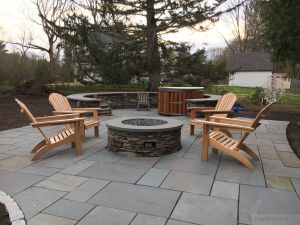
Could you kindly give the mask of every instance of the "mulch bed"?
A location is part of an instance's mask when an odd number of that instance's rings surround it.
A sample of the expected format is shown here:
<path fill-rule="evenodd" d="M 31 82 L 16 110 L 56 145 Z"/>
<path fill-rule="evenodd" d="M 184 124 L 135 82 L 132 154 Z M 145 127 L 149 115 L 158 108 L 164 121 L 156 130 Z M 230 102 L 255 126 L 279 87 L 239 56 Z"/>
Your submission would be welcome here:
<path fill-rule="evenodd" d="M 25 103 L 34 116 L 52 115 L 52 108 L 49 103 L 47 96 L 40 97 L 34 96 L 20 95 L 0 94 L 0 131 L 24 126 L 29 125 L 29 121 L 26 116 L 21 114 L 19 106 L 15 103 L 14 98 L 17 98 Z M 265 119 L 288 121 L 292 122 L 287 129 L 287 135 L 290 145 L 299 157 L 300 147 L 300 140 L 299 136 L 300 132 L 299 127 L 295 125 L 300 122 L 300 105 L 292 105 L 274 104 L 271 108 L 270 112 Z M 234 117 L 243 117 L 254 118 L 260 110 L 261 110 L 262 106 L 253 105 L 249 104 L 250 105 L 246 105 L 247 110 L 238 112 L 233 114 Z"/>
<path fill-rule="evenodd" d="M 11 225 L 9 215 L 6 210 L 6 208 L 4 204 L 0 203 L 0 225 Z"/>

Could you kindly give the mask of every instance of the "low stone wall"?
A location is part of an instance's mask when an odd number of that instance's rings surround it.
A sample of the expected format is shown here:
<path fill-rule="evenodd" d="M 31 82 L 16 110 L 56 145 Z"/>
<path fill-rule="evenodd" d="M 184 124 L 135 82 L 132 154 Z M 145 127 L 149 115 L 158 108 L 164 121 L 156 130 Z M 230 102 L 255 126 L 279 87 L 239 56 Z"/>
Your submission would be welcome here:
<path fill-rule="evenodd" d="M 108 104 L 108 106 L 112 109 L 132 108 L 136 108 L 137 106 L 137 93 L 139 92 L 104 92 L 100 93 L 90 93 L 76 94 L 67 96 L 68 98 L 74 106 L 79 107 L 98 107 L 102 105 L 100 104 Z M 150 107 L 157 107 L 157 93 L 155 92 L 150 92 L 149 95 Z"/>
<path fill-rule="evenodd" d="M 181 148 L 181 128 L 176 130 L 161 132 L 130 132 L 108 128 L 108 144 L 107 149 L 110 151 L 120 153 L 125 155 L 134 156 L 159 156 L 179 151 Z"/>

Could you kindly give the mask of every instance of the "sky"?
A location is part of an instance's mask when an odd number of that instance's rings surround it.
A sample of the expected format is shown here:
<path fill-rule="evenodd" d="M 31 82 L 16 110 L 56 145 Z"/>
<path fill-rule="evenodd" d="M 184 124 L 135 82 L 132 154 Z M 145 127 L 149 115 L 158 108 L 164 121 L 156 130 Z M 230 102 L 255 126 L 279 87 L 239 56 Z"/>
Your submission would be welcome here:
<path fill-rule="evenodd" d="M 32 4 L 31 0 L 0 0 L 0 40 L 3 40 L 13 42 L 18 42 L 23 31 L 29 31 L 33 32 L 34 36 L 40 38 L 36 38 L 36 42 L 43 42 L 43 33 L 41 27 L 32 22 L 29 18 L 36 16 L 37 13 L 36 10 Z M 213 25 L 211 27 L 208 32 L 198 32 L 191 30 L 187 29 L 183 29 L 176 33 L 168 34 L 163 37 L 164 39 L 169 40 L 183 42 L 188 42 L 193 45 L 193 49 L 201 48 L 205 47 L 206 49 L 224 47 L 227 45 L 222 37 L 222 35 L 230 39 L 230 29 L 227 29 L 228 25 L 227 25 L 221 20 Z"/>

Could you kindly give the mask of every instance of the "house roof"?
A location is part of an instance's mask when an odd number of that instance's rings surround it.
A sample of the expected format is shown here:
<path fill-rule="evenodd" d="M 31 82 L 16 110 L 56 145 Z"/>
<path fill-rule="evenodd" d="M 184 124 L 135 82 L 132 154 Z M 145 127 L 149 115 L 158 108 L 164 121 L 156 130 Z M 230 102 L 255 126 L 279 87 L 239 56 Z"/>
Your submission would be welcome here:
<path fill-rule="evenodd" d="M 228 55 L 227 58 L 227 70 L 232 71 L 272 71 L 273 69 L 273 65 L 269 54 L 260 52 L 246 52 L 244 53 L 233 53 Z"/>

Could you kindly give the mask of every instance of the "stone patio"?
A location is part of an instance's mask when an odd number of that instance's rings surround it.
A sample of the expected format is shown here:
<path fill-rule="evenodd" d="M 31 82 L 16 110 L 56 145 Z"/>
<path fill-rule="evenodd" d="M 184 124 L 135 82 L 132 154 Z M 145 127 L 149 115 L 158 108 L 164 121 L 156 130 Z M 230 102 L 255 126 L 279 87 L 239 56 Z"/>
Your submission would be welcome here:
<path fill-rule="evenodd" d="M 255 162 L 255 168 L 251 170 L 246 168 L 240 163 L 224 154 L 214 154 L 210 152 L 208 161 L 200 161 L 201 147 L 198 140 L 202 129 L 196 129 L 196 136 L 189 136 L 188 117 L 171 117 L 182 121 L 184 125 L 182 129 L 182 148 L 179 152 L 164 156 L 152 158 L 144 157 L 127 157 L 108 152 L 105 148 L 107 144 L 107 130 L 104 122 L 113 118 L 127 116 L 157 116 L 156 110 L 148 111 L 127 110 L 113 110 L 114 117 L 102 117 L 99 139 L 93 136 L 93 130 L 89 130 L 84 145 L 84 155 L 76 156 L 68 144 L 50 152 L 37 162 L 32 162 L 30 152 L 34 145 L 42 138 L 37 131 L 29 126 L 0 132 L 0 189 L 11 195 L 17 202 L 24 213 L 29 225 L 146 225 L 235 225 L 246 224 L 260 225 L 264 224 L 287 225 L 298 225 L 300 220 L 300 161 L 293 152 L 288 144 L 285 134 L 285 128 L 289 122 L 264 120 L 256 132 L 250 135 L 246 142 L 250 146 L 260 154 L 262 161 Z M 50 133 L 54 132 L 59 128 L 53 128 L 46 130 Z M 233 135 L 238 137 L 239 133 Z"/>

